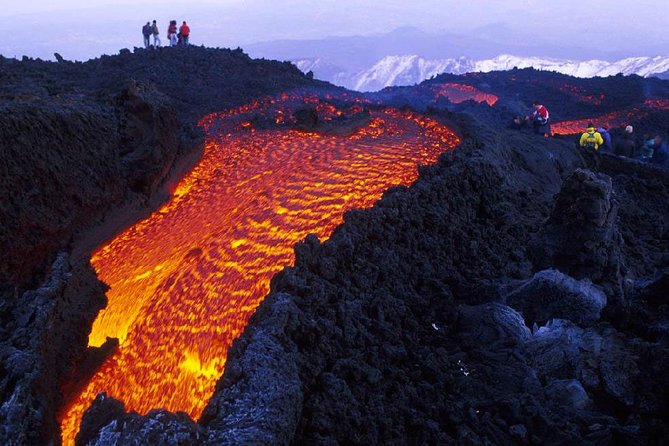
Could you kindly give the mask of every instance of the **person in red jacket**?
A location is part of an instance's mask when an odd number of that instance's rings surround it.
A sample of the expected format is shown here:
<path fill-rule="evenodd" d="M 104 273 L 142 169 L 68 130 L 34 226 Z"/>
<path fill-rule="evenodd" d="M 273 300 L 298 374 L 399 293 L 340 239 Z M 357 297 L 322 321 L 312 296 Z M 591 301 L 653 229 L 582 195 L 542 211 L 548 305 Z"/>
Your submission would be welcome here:
<path fill-rule="evenodd" d="M 179 30 L 181 35 L 183 44 L 188 47 L 189 41 L 190 29 L 185 20 L 183 22 Z"/>
<path fill-rule="evenodd" d="M 534 111 L 526 117 L 526 120 L 531 121 L 533 125 L 534 131 L 537 134 L 542 134 L 546 136 L 551 135 L 550 124 L 550 117 L 547 108 L 537 101 L 534 101 L 533 104 Z"/>

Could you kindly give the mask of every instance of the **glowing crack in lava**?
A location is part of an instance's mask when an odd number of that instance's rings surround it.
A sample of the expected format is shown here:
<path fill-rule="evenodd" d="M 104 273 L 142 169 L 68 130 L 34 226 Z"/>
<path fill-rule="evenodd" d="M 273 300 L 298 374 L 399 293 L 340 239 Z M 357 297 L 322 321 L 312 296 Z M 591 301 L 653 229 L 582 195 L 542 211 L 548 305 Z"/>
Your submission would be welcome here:
<path fill-rule="evenodd" d="M 652 109 L 659 110 L 669 110 L 669 99 L 657 98 L 646 100 L 643 104 L 621 110 L 592 118 L 587 118 L 575 120 L 559 122 L 552 124 L 552 131 L 556 134 L 576 134 L 584 132 L 589 122 L 592 122 L 595 126 L 600 127 L 606 124 L 610 128 L 624 127 L 634 121 L 639 121 L 647 117 Z"/>
<path fill-rule="evenodd" d="M 442 96 L 447 98 L 451 102 L 455 104 L 471 100 L 479 103 L 486 102 L 489 106 L 493 106 L 498 101 L 498 97 L 496 95 L 484 92 L 470 85 L 455 83 L 445 83 L 435 86 L 435 92 L 436 96 Z"/>
<path fill-rule="evenodd" d="M 560 91 L 571 96 L 574 99 L 579 102 L 597 105 L 601 105 L 604 100 L 606 99 L 606 95 L 604 93 L 592 94 L 587 94 L 586 89 L 582 87 L 576 86 L 569 84 L 563 84 L 558 87 Z"/>
<path fill-rule="evenodd" d="M 434 163 L 440 153 L 453 148 L 460 141 L 450 129 L 422 115 L 390 109 L 375 110 L 366 115 L 360 102 L 344 110 L 312 96 L 298 98 L 301 107 L 314 107 L 324 121 L 333 121 L 345 114 L 363 114 L 362 126 L 342 136 L 300 131 L 276 124 L 296 121 L 289 105 L 297 99 L 284 94 L 280 99 L 260 101 L 222 114 L 208 116 L 200 123 L 208 131 L 204 156 L 195 169 L 181 180 L 170 201 L 147 219 L 126 230 L 93 255 L 92 262 L 101 279 L 110 285 L 108 306 L 97 316 L 88 343 L 99 347 L 107 337 L 118 337 L 120 345 L 61 417 L 64 444 L 72 444 L 82 416 L 98 392 L 104 391 L 124 402 L 127 409 L 146 414 L 152 407 L 185 412 L 198 419 L 224 370 L 228 347 L 241 333 L 254 310 L 268 292 L 270 277 L 294 261 L 293 245 L 313 233 L 323 240 L 343 220 L 344 210 L 371 206 L 390 185 L 413 183 L 417 176 L 416 164 Z"/>

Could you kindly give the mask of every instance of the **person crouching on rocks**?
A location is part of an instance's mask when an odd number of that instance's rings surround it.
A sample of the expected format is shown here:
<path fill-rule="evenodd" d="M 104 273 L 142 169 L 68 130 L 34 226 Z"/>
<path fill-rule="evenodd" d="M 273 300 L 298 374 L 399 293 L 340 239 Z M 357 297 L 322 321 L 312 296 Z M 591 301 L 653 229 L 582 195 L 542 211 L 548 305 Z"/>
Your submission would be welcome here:
<path fill-rule="evenodd" d="M 550 121 L 549 113 L 546 107 L 541 104 L 537 101 L 534 101 L 533 104 L 534 111 L 530 115 L 526 116 L 526 121 L 531 121 L 534 129 L 534 133 L 539 134 L 546 136 L 550 136 L 551 132 L 549 119 Z"/>
<path fill-rule="evenodd" d="M 176 20 L 171 20 L 168 27 L 167 34 L 167 39 L 168 37 L 170 47 L 176 46 L 177 44 L 177 24 Z"/>
<path fill-rule="evenodd" d="M 154 47 L 158 47 L 161 46 L 161 41 L 159 37 L 159 31 L 156 20 L 154 20 L 151 26 L 151 31 L 153 35 L 154 43 Z"/>
<path fill-rule="evenodd" d="M 180 27 L 180 31 L 182 42 L 185 46 L 189 46 L 189 41 L 190 29 L 185 20 Z"/>
<path fill-rule="evenodd" d="M 142 32 L 144 40 L 144 46 L 145 48 L 149 48 L 150 44 L 151 28 L 150 22 L 146 21 L 148 22 L 142 27 Z"/>
<path fill-rule="evenodd" d="M 598 151 L 600 146 L 604 143 L 604 141 L 600 133 L 596 131 L 593 123 L 589 123 L 586 132 L 583 133 L 580 139 L 579 145 L 584 148 L 592 150 L 596 152 Z"/>
<path fill-rule="evenodd" d="M 661 167 L 669 168 L 669 146 L 661 135 L 656 135 L 654 139 L 654 151 L 650 162 Z"/>
<path fill-rule="evenodd" d="M 614 147 L 614 154 L 620 156 L 631 158 L 635 156 L 636 152 L 636 146 L 633 135 L 633 127 L 629 124 L 625 129 L 623 136 L 616 140 Z"/>

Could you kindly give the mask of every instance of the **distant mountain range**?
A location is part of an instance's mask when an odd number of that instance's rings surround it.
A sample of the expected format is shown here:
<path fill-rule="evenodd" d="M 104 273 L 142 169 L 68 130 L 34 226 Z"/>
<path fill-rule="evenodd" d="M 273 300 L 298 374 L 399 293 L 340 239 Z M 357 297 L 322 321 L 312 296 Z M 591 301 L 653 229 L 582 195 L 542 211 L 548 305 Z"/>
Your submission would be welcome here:
<path fill-rule="evenodd" d="M 467 58 L 427 59 L 414 55 L 384 57 L 367 69 L 351 72 L 339 68 L 320 59 L 304 59 L 292 61 L 304 72 L 313 71 L 316 77 L 357 91 L 375 91 L 389 86 L 412 85 L 442 73 L 462 74 L 470 72 L 487 72 L 532 67 L 536 69 L 556 72 L 582 78 L 599 76 L 604 77 L 619 74 L 628 75 L 635 74 L 645 77 L 656 75 L 665 79 L 669 73 L 669 57 L 642 57 L 628 58 L 612 62 L 597 60 L 576 61 L 572 60 L 531 57 L 520 57 L 508 55 L 501 55 L 491 59 L 475 60 Z"/>
<path fill-rule="evenodd" d="M 567 46 L 561 43 L 527 38 L 521 30 L 515 30 L 502 26 L 488 26 L 468 35 L 460 35 L 451 33 L 431 34 L 412 27 L 399 28 L 389 33 L 369 36 L 332 37 L 315 40 L 287 40 L 257 43 L 245 47 L 251 56 L 292 61 L 304 72 L 313 71 L 315 77 L 352 89 L 362 91 L 375 91 L 388 86 L 411 85 L 445 72 L 457 74 L 480 71 L 484 72 L 532 67 L 543 70 L 549 70 L 580 77 L 608 76 L 620 73 L 647 76 L 669 77 L 669 57 L 625 57 L 629 54 L 613 50 L 606 52 Z"/>

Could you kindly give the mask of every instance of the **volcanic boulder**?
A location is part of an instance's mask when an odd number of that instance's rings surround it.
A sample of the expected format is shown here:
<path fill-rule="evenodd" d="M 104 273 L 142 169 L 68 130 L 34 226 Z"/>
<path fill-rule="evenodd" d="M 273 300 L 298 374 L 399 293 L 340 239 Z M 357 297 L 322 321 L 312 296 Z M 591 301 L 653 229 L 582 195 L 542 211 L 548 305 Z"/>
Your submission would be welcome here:
<path fill-rule="evenodd" d="M 540 324 L 554 318 L 567 319 L 578 324 L 589 324 L 598 321 L 602 310 L 606 305 L 607 300 L 605 294 L 588 280 L 578 281 L 556 270 L 546 270 L 538 273 L 506 296 L 507 303 L 512 307 L 522 312 L 528 325 L 535 322 Z"/>

